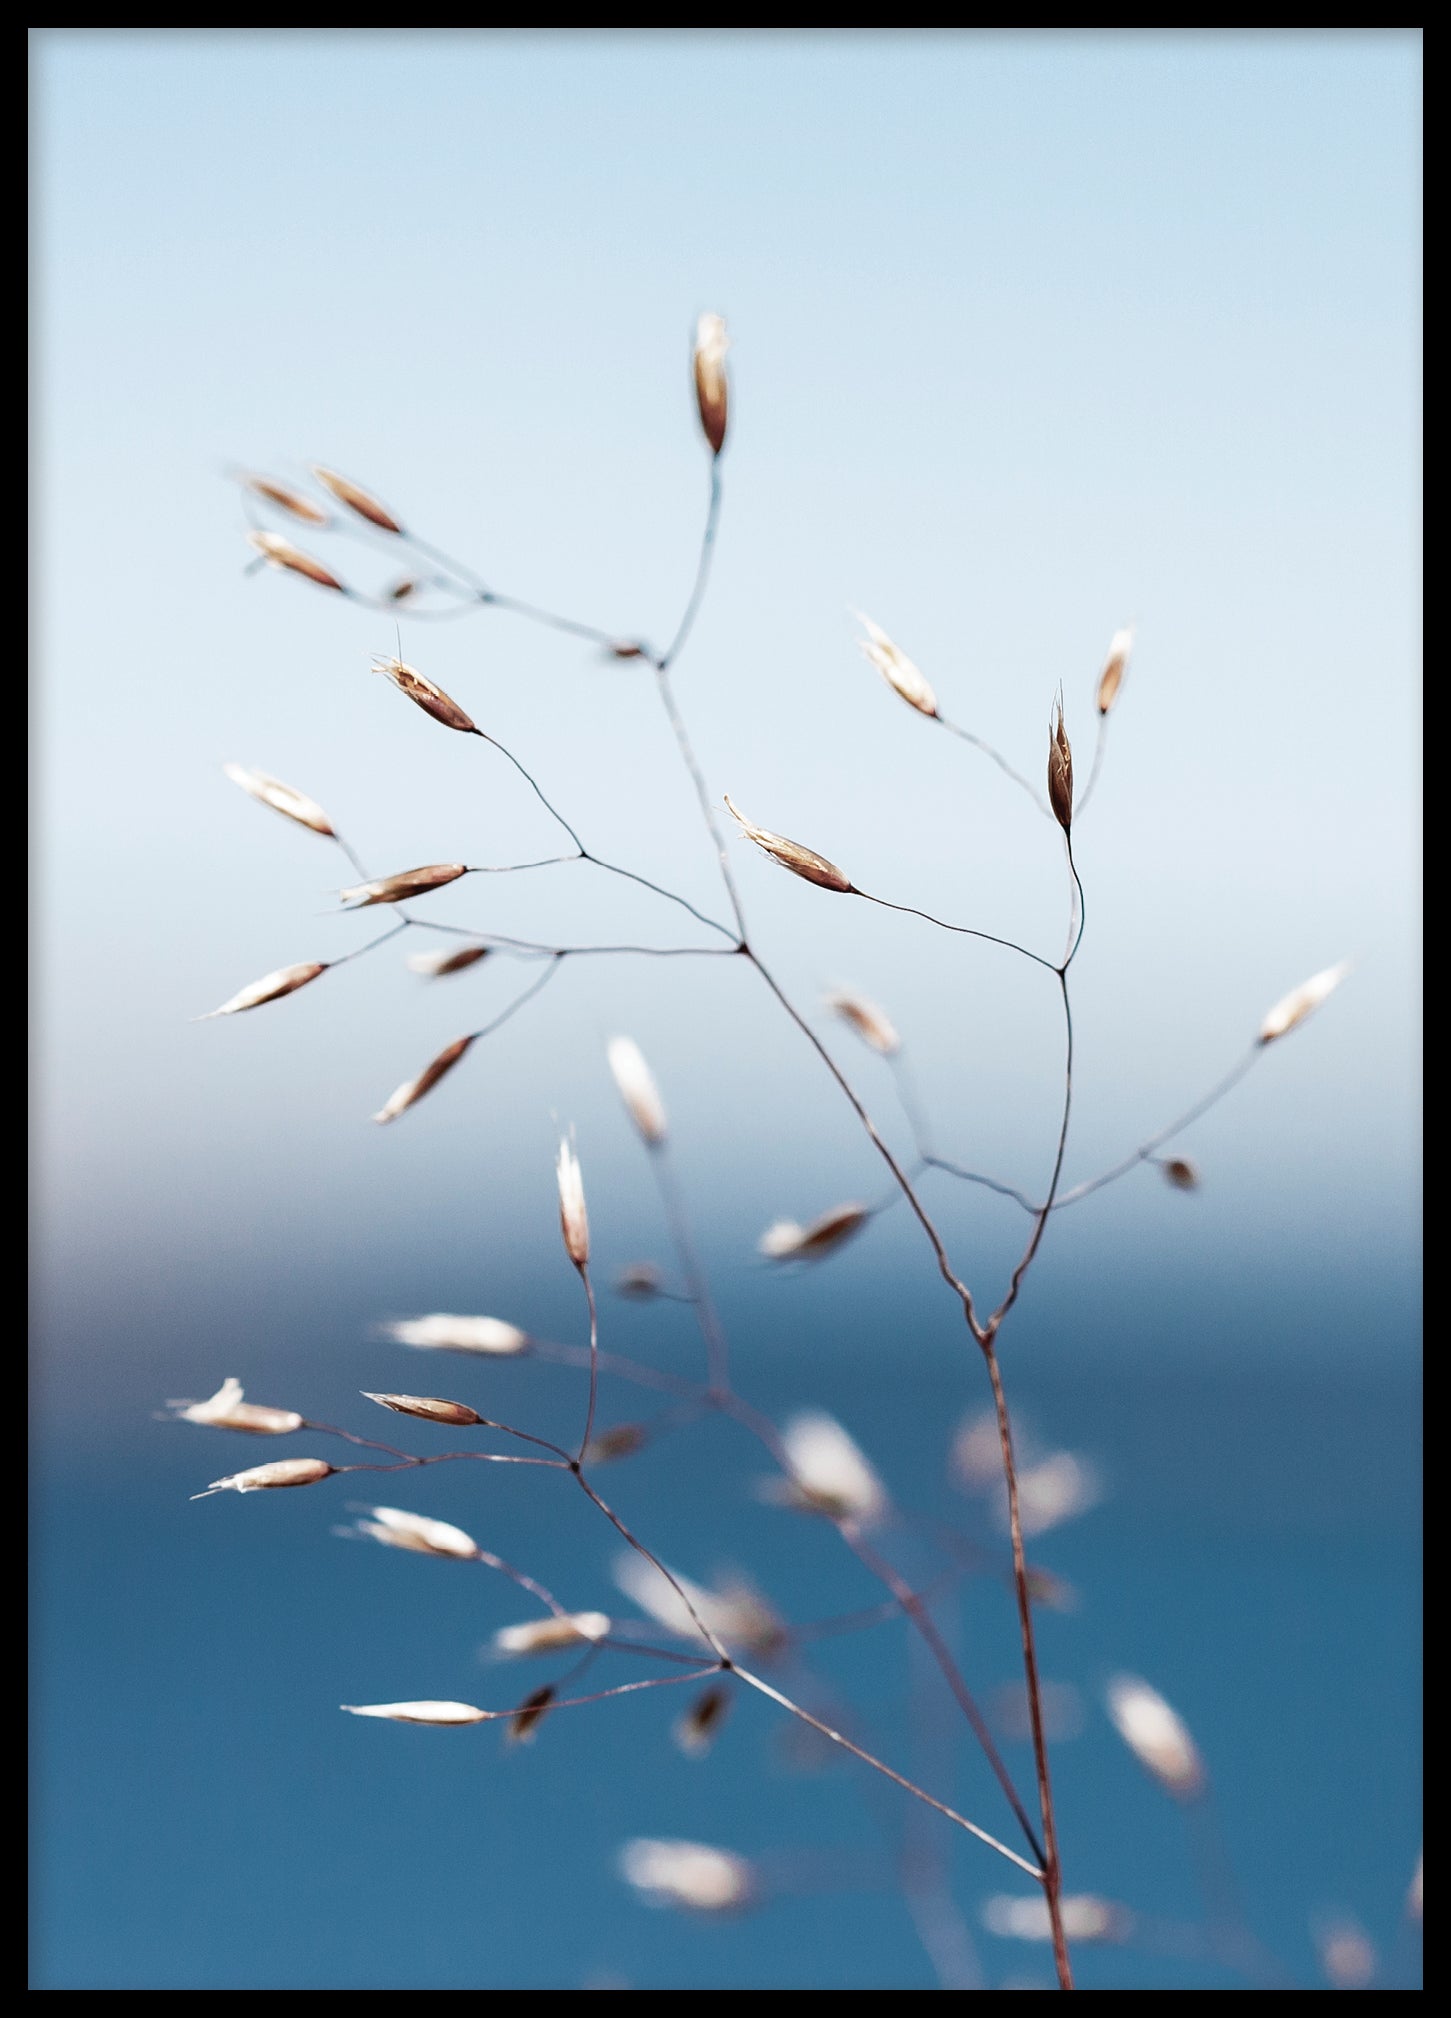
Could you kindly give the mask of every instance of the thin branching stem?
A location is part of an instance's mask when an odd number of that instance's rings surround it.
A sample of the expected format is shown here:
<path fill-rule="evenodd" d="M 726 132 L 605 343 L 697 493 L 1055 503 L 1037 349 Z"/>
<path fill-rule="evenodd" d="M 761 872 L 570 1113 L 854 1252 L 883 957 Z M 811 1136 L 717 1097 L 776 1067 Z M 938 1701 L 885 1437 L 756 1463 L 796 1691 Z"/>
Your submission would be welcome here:
<path fill-rule="evenodd" d="M 853 886 L 853 894 L 875 905 L 922 919 L 945 931 L 985 941 L 1012 951 L 1052 972 L 1058 971 L 1053 962 L 1015 942 L 981 930 L 950 923 L 913 906 L 897 903 L 871 894 Z"/>
<path fill-rule="evenodd" d="M 1010 765 L 1000 753 L 983 739 L 954 723 L 939 713 L 934 718 L 943 729 L 979 750 L 993 761 L 1005 775 L 1027 793 L 1037 807 L 1045 816 L 1052 817 L 1048 803 L 1031 783 Z"/>

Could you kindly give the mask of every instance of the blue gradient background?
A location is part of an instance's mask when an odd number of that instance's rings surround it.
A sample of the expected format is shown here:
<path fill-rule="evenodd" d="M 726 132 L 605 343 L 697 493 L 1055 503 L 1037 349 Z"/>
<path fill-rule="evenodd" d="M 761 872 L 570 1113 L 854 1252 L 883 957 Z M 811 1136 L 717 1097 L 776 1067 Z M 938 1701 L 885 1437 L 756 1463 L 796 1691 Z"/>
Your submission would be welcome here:
<path fill-rule="evenodd" d="M 717 567 L 678 693 L 715 792 L 824 851 L 868 888 L 1056 953 L 1067 916 L 1057 839 L 988 763 L 932 731 L 860 659 L 847 607 L 865 608 L 918 660 L 949 712 L 1037 773 L 1055 683 L 1086 770 L 1094 679 L 1110 631 L 1133 619 L 1139 643 L 1079 852 L 1090 928 L 1076 969 L 1077 1086 L 1067 1179 L 1112 1162 L 1230 1066 L 1271 1001 L 1344 955 L 1347 986 L 1182 1142 L 1206 1176 L 1191 1199 L 1140 1173 L 1057 1220 L 1003 1339 L 1011 1399 L 1044 1438 L 1091 1454 L 1112 1496 L 1038 1548 L 1083 1606 L 1044 1621 L 1045 1665 L 1090 1702 L 1054 1761 L 1072 1887 L 1175 1921 L 1196 1917 L 1186 1842 L 1094 1707 L 1104 1675 L 1147 1674 L 1196 1730 L 1260 1935 L 1314 1982 L 1311 1921 L 1357 1915 L 1381 1947 L 1388 1981 L 1419 1959 L 1396 1930 L 1419 1840 L 1419 41 L 1415 36 L 38 33 L 34 35 L 35 1141 L 34 1982 L 39 1986 L 925 1985 L 932 1980 L 892 1890 L 879 1810 L 851 1773 L 792 1778 L 752 1704 L 702 1765 L 664 1740 L 666 1708 L 648 1696 L 546 1724 L 533 1751 L 503 1755 L 489 1732 L 446 1737 L 338 1716 L 336 1703 L 434 1695 L 493 1700 L 476 1650 L 517 1613 L 507 1588 L 329 1534 L 349 1494 L 332 1490 L 188 1504 L 217 1473 L 261 1460 L 233 1439 L 155 1424 L 165 1396 L 206 1394 L 235 1372 L 255 1397 L 368 1429 L 357 1388 L 431 1384 L 369 1335 L 384 1314 L 487 1309 L 544 1335 L 578 1339 L 578 1288 L 557 1246 L 552 1157 L 558 1124 L 577 1126 L 597 1249 L 604 1265 L 664 1252 L 649 1176 L 602 1065 L 605 1038 L 637 1036 L 663 1086 L 742 1387 L 776 1414 L 807 1400 L 857 1433 L 906 1504 L 966 1511 L 939 1481 L 962 1413 L 986 1397 L 918 1234 L 899 1209 L 821 1270 L 794 1280 L 753 1261 L 761 1228 L 879 1190 L 881 1168 L 805 1046 L 747 972 L 686 961 L 573 963 L 435 1097 L 387 1131 L 365 1117 L 459 1031 L 507 999 L 518 971 L 498 960 L 429 989 L 398 946 L 263 1014 L 195 1028 L 188 1020 L 273 966 L 331 957 L 367 934 L 326 914 L 349 875 L 309 836 L 249 805 L 218 767 L 258 765 L 313 793 L 376 869 L 553 852 L 554 836 L 518 780 L 478 745 L 444 735 L 367 672 L 388 626 L 272 574 L 245 579 L 236 465 L 298 476 L 310 456 L 358 477 L 516 595 L 663 638 L 688 587 L 705 502 L 705 459 L 687 389 L 694 316 L 718 308 L 734 337 L 731 435 Z M 843 904 L 736 852 L 754 937 L 798 1000 L 847 981 L 886 1002 L 900 1026 L 944 1149 L 1033 1189 L 1051 1164 L 1062 1044 L 1051 982 L 991 948 Z M 404 652 L 534 769 L 592 846 L 719 909 L 719 888 L 647 677 L 503 616 L 404 631 Z M 622 1508 L 680 1569 L 745 1564 L 807 1618 L 870 1600 L 828 1536 L 754 1503 L 760 1463 L 722 1427 L 610 1476 Z M 644 1912 L 612 1875 L 626 1834 L 686 1834 L 753 1853 L 844 1847 L 857 1887 L 786 1899 L 728 1926 Z M 503 1553 L 608 1609 L 608 1538 L 527 1473 L 483 1482 L 447 1467 L 382 1496 L 460 1521 Z M 431 915 L 532 937 L 676 936 L 670 908 L 576 868 L 445 891 Z M 892 1630 L 833 1646 L 827 1663 L 882 1748 L 901 1752 L 906 1653 Z M 944 1230 L 979 1296 L 995 1301 L 1023 1235 L 1011 1206 L 933 1189 Z M 576 1423 L 570 1376 L 439 1362 L 437 1385 L 518 1420 Z M 973 1584 L 947 1621 L 985 1690 L 1012 1680 L 1016 1641 L 1005 1594 Z M 605 1343 L 690 1371 L 699 1350 L 679 1310 L 606 1304 Z M 1085 1983 L 1220 1981 L 1188 1957 L 1083 1950 Z M 1045 1957 L 982 1936 L 986 1980 L 1046 1979 Z M 953 1846 L 962 1909 L 1001 1886 L 995 1859 Z M 977 1761 L 945 1775 L 989 1828 L 1003 1825 Z M 894 1117 L 880 1066 L 841 1039 L 859 1085 Z"/>

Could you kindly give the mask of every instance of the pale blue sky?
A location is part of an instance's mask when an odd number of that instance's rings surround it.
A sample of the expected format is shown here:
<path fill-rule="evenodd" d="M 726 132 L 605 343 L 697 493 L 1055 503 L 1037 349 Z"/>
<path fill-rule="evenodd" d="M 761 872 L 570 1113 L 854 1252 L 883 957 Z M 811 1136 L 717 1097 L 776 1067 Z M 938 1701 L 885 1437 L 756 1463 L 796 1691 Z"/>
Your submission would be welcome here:
<path fill-rule="evenodd" d="M 493 1012 L 512 976 L 488 970 L 428 994 L 391 948 L 299 1000 L 221 1025 L 186 1021 L 275 965 L 344 949 L 363 935 L 322 915 L 345 872 L 329 850 L 247 803 L 219 774 L 228 758 L 276 772 L 324 801 L 374 866 L 527 855 L 547 832 L 495 760 L 436 731 L 366 670 L 388 627 L 285 579 L 246 579 L 233 464 L 295 477 L 312 457 L 353 473 L 503 586 L 623 629 L 663 635 L 688 587 L 707 474 L 687 387 L 688 339 L 701 309 L 727 314 L 735 387 L 717 575 L 678 683 L 714 791 L 837 858 L 868 888 L 1054 949 L 1066 900 L 1058 841 L 982 760 L 911 715 L 858 657 L 847 606 L 869 610 L 922 665 L 950 712 L 1036 772 L 1056 682 L 1086 764 L 1094 677 L 1111 630 L 1133 618 L 1140 638 L 1099 798 L 1079 838 L 1091 920 L 1079 974 L 1078 1176 L 1114 1157 L 1216 1077 L 1286 987 L 1346 954 L 1359 964 L 1341 996 L 1192 1141 L 1212 1180 L 1190 1209 L 1140 1180 L 1085 1213 L 1075 1267 L 1189 1238 L 1185 1266 L 1211 1274 L 1231 1255 L 1319 1252 L 1332 1226 L 1342 1267 L 1398 1266 L 1413 1249 L 1419 906 L 1419 39 L 1413 35 L 41 33 L 34 38 L 35 661 L 42 1161 L 48 1222 L 60 1252 L 185 1272 L 200 1253 L 305 1267 L 319 1227 L 349 1251 L 380 1252 L 400 1212 L 417 1242 L 548 1214 L 553 1119 L 570 1120 L 627 1245 L 644 1206 L 600 1058 L 605 1036 L 632 1028 L 665 1080 L 692 1175 L 714 1198 L 723 1264 L 781 1211 L 803 1215 L 878 1178 L 805 1051 L 736 973 L 580 966 L 398 1128 L 373 1131 L 364 1117 L 443 1042 Z M 1029 1185 L 1050 1161 L 1060 1038 L 1047 977 L 738 861 L 759 938 L 806 1000 L 844 979 L 884 999 L 907 1033 L 947 1148 Z M 543 632 L 498 618 L 404 633 L 404 651 L 521 753 L 596 846 L 712 899 L 712 866 L 642 676 Z M 615 935 L 659 924 L 649 906 L 571 873 L 447 893 L 436 915 Z M 962 1227 L 995 1272 L 1020 1230 L 962 1202 Z M 911 1234 L 887 1222 L 850 1263 L 871 1277 Z"/>

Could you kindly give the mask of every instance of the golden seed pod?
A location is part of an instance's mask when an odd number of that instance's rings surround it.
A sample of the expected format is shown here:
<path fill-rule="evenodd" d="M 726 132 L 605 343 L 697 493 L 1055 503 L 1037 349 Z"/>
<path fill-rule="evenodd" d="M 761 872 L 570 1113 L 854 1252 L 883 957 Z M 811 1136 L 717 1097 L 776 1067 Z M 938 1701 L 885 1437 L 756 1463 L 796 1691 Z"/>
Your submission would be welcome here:
<path fill-rule="evenodd" d="M 245 488 L 305 523 L 321 528 L 331 523 L 330 514 L 305 495 L 273 479 L 249 473 L 240 479 Z"/>
<path fill-rule="evenodd" d="M 837 990 L 826 997 L 826 1005 L 847 1023 L 874 1050 L 886 1058 L 895 1055 L 901 1048 L 900 1036 L 885 1013 L 878 1006 L 854 991 Z"/>
<path fill-rule="evenodd" d="M 452 1524 L 388 1507 L 376 1506 L 365 1509 L 373 1518 L 358 1523 L 358 1532 L 388 1546 L 435 1556 L 464 1560 L 475 1560 L 479 1554 L 478 1546 L 472 1537 Z"/>
<path fill-rule="evenodd" d="M 858 641 L 860 649 L 898 694 L 914 708 L 930 717 L 937 717 L 938 705 L 934 691 L 919 669 L 871 619 L 861 612 L 852 612 L 869 634 L 866 638 Z"/>
<path fill-rule="evenodd" d="M 282 997 L 308 984 L 326 970 L 329 963 L 307 962 L 276 970 L 246 986 L 221 1006 L 198 1020 L 206 1020 L 251 1009 Z"/>
<path fill-rule="evenodd" d="M 302 1486 L 318 1482 L 333 1473 L 334 1467 L 325 1461 L 313 1457 L 278 1461 L 251 1468 L 211 1483 L 206 1492 L 191 1496 L 195 1500 L 225 1490 L 232 1490 L 242 1493 L 258 1490 Z"/>
<path fill-rule="evenodd" d="M 400 1085 L 380 1110 L 371 1117 L 377 1123 L 386 1124 L 424 1097 L 452 1068 L 468 1050 L 475 1038 L 473 1032 L 449 1044 L 432 1060 L 417 1077 Z"/>
<path fill-rule="evenodd" d="M 320 562 L 300 550 L 280 535 L 271 532 L 251 531 L 247 536 L 249 541 L 270 564 L 302 575 L 322 587 L 347 595 L 345 585 Z"/>
<path fill-rule="evenodd" d="M 267 1435 L 288 1434 L 302 1427 L 304 1422 L 302 1415 L 294 1411 L 244 1403 L 242 1385 L 233 1377 L 228 1377 L 218 1391 L 206 1401 L 190 1402 L 172 1401 L 167 1405 L 175 1411 L 175 1419 L 201 1425 Z"/>
<path fill-rule="evenodd" d="M 1162 1161 L 1160 1165 L 1167 1183 L 1174 1188 L 1185 1191 L 1192 1191 L 1198 1189 L 1201 1181 L 1197 1166 L 1186 1158 L 1170 1158 Z"/>
<path fill-rule="evenodd" d="M 429 978 L 438 978 L 461 971 L 485 958 L 493 949 L 486 945 L 476 945 L 455 950 L 443 949 L 408 956 L 406 964 L 411 971 Z"/>
<path fill-rule="evenodd" d="M 1116 631 L 1111 639 L 1103 668 L 1100 674 L 1096 694 L 1096 705 L 1100 716 L 1106 716 L 1114 704 L 1125 677 L 1134 637 L 1134 628 L 1130 626 Z"/>
<path fill-rule="evenodd" d="M 376 655 L 372 669 L 383 675 L 420 708 L 445 726 L 460 732 L 480 733 L 467 713 L 440 688 L 400 659 L 389 655 Z"/>
<path fill-rule="evenodd" d="M 1073 768 L 1071 747 L 1065 729 L 1061 700 L 1056 705 L 1056 722 L 1050 733 L 1047 775 L 1050 804 L 1054 815 L 1066 833 L 1070 831 L 1073 811 Z"/>
<path fill-rule="evenodd" d="M 625 1107 L 647 1145 L 657 1146 L 664 1142 L 667 1130 L 666 1115 L 656 1082 L 638 1046 L 626 1035 L 610 1039 L 607 1048 L 608 1064 Z"/>
<path fill-rule="evenodd" d="M 723 318 L 717 314 L 707 313 L 699 317 L 693 356 L 694 381 L 702 428 L 714 454 L 718 456 L 722 448 L 727 428 L 728 384 L 725 369 L 725 358 L 729 343 Z"/>
<path fill-rule="evenodd" d="M 1332 968 L 1319 972 L 1277 1002 L 1265 1017 L 1258 1034 L 1258 1041 L 1262 1046 L 1286 1034 L 1313 1013 L 1339 984 L 1350 970 L 1350 962 L 1344 960 Z"/>
<path fill-rule="evenodd" d="M 553 1615 L 497 1630 L 493 1637 L 493 1645 L 498 1652 L 512 1656 L 525 1656 L 554 1651 L 581 1643 L 596 1643 L 610 1633 L 612 1620 L 606 1615 L 595 1610 L 574 1614 Z"/>
<path fill-rule="evenodd" d="M 428 1701 L 424 1700 L 359 1706 L 345 1705 L 339 1707 L 349 1714 L 435 1727 L 448 1727 L 472 1724 L 485 1720 L 488 1713 L 471 1705 L 453 1701 Z"/>
<path fill-rule="evenodd" d="M 851 1201 L 831 1209 L 804 1227 L 789 1220 L 777 1221 L 760 1237 L 757 1250 L 770 1259 L 781 1261 L 823 1257 L 845 1243 L 871 1216 L 865 1206 Z"/>
<path fill-rule="evenodd" d="M 701 1757 L 711 1749 L 729 1710 L 730 1698 L 725 1688 L 714 1686 L 705 1690 L 675 1722 L 672 1731 L 675 1744 L 687 1757 Z"/>
<path fill-rule="evenodd" d="M 323 809 L 309 797 L 268 774 L 233 763 L 227 763 L 222 766 L 225 775 L 257 801 L 272 808 L 289 819 L 324 837 L 336 838 L 335 830 Z"/>
<path fill-rule="evenodd" d="M 382 530 L 394 534 L 400 534 L 403 528 L 381 503 L 360 487 L 336 472 L 319 465 L 311 465 L 313 474 L 335 498 L 356 514 Z"/>
<path fill-rule="evenodd" d="M 554 1685 L 546 1685 L 532 1691 L 510 1716 L 505 1728 L 505 1741 L 511 1745 L 533 1742 L 539 1725 L 558 1692 Z"/>
<path fill-rule="evenodd" d="M 468 1405 L 446 1399 L 399 1394 L 377 1393 L 362 1390 L 364 1397 L 394 1412 L 455 1427 L 475 1426 L 484 1422 L 484 1418 Z"/>
<path fill-rule="evenodd" d="M 572 1144 L 566 1139 L 561 1141 L 556 1168 L 560 1210 L 560 1222 L 564 1243 L 569 1257 L 578 1269 L 585 1270 L 589 1259 L 589 1229 L 580 1166 Z"/>
<path fill-rule="evenodd" d="M 746 818 L 726 795 L 723 802 L 747 837 L 765 853 L 782 866 L 823 888 L 841 893 L 854 893 L 854 886 L 838 867 L 814 851 L 792 840 L 756 826 Z"/>
<path fill-rule="evenodd" d="M 394 903 L 411 896 L 421 895 L 447 884 L 468 873 L 467 865 L 459 863 L 427 865 L 380 879 L 339 890 L 338 895 L 345 906 L 354 910 L 382 903 Z"/>

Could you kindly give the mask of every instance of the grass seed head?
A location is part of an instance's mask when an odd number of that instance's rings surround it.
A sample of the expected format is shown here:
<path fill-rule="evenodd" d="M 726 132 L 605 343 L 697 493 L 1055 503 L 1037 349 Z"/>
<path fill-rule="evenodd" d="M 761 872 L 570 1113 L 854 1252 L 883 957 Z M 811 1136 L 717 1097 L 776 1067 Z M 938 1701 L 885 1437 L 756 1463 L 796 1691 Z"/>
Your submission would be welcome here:
<path fill-rule="evenodd" d="M 467 865 L 459 863 L 425 865 L 387 877 L 339 889 L 338 898 L 346 907 L 355 910 L 379 904 L 393 903 L 440 888 L 468 873 Z"/>
<path fill-rule="evenodd" d="M 307 962 L 276 970 L 247 985 L 226 1002 L 200 1020 L 239 1013 L 281 998 L 308 984 L 326 971 L 328 963 Z"/>
<path fill-rule="evenodd" d="M 723 318 L 719 314 L 707 313 L 699 316 L 693 355 L 694 382 L 702 428 L 715 456 L 720 454 L 726 434 L 728 410 L 728 382 L 725 369 L 725 359 L 729 343 Z"/>
<path fill-rule="evenodd" d="M 222 767 L 225 775 L 256 800 L 324 837 L 336 838 L 334 827 L 321 807 L 306 795 L 261 771 L 228 762 Z"/>
<path fill-rule="evenodd" d="M 919 669 L 871 619 L 861 612 L 852 612 L 868 633 L 866 638 L 858 641 L 863 654 L 897 693 L 915 709 L 927 716 L 935 718 L 939 712 L 935 692 Z"/>
<path fill-rule="evenodd" d="M 409 970 L 429 978 L 439 978 L 459 972 L 486 958 L 493 949 L 485 944 L 452 950 L 446 948 L 410 955 L 405 962 Z"/>
<path fill-rule="evenodd" d="M 666 1115 L 656 1082 L 638 1046 L 628 1036 L 617 1036 L 609 1040 L 607 1051 L 609 1067 L 625 1107 L 644 1141 L 653 1148 L 664 1142 L 667 1130 Z"/>
<path fill-rule="evenodd" d="M 491 1316 L 460 1315 L 449 1313 L 433 1313 L 414 1318 L 387 1321 L 380 1329 L 397 1343 L 419 1349 L 433 1349 L 498 1357 L 520 1355 L 528 1351 L 531 1343 L 529 1335 L 517 1326 Z"/>
<path fill-rule="evenodd" d="M 758 1251 L 775 1262 L 823 1258 L 844 1244 L 865 1224 L 870 1215 L 867 1207 L 857 1202 L 847 1202 L 830 1209 L 805 1226 L 789 1220 L 776 1221 L 758 1240 Z"/>
<path fill-rule="evenodd" d="M 434 1556 L 465 1560 L 477 1559 L 479 1552 L 478 1545 L 467 1533 L 452 1524 L 389 1507 L 375 1506 L 364 1509 L 372 1518 L 358 1523 L 358 1532 L 387 1546 Z"/>
<path fill-rule="evenodd" d="M 330 469 L 317 465 L 311 465 L 313 475 L 336 499 L 357 515 L 385 532 L 401 534 L 403 528 L 379 501 L 349 479 Z"/>
<path fill-rule="evenodd" d="M 865 997 L 854 991 L 840 989 L 826 997 L 827 1006 L 853 1029 L 868 1046 L 886 1058 L 896 1055 L 902 1046 L 899 1034 L 883 1010 Z"/>
<path fill-rule="evenodd" d="M 1096 705 L 1100 716 L 1106 716 L 1114 704 L 1125 678 L 1134 637 L 1133 626 L 1116 630 L 1111 640 L 1096 689 Z"/>
<path fill-rule="evenodd" d="M 380 1110 L 371 1117 L 379 1124 L 388 1123 L 425 1096 L 452 1068 L 464 1055 L 475 1039 L 471 1034 L 454 1041 L 437 1054 L 417 1077 L 400 1085 Z"/>
<path fill-rule="evenodd" d="M 561 1230 L 566 1251 L 576 1267 L 582 1271 L 587 1267 L 589 1256 L 589 1229 L 580 1168 L 572 1143 L 566 1138 L 561 1140 L 556 1166 Z"/>
<path fill-rule="evenodd" d="M 472 718 L 438 686 L 399 658 L 384 653 L 374 657 L 373 670 L 385 677 L 418 706 L 443 725 L 459 732 L 478 733 Z"/>
<path fill-rule="evenodd" d="M 1073 812 L 1073 767 L 1071 747 L 1065 730 L 1062 703 L 1060 698 L 1055 704 L 1055 721 L 1050 730 L 1047 778 L 1050 804 L 1053 814 L 1066 833 L 1070 832 Z"/>
<path fill-rule="evenodd" d="M 726 795 L 723 802 L 747 837 L 768 856 L 795 874 L 826 889 L 841 893 L 852 893 L 855 887 L 841 870 L 823 856 L 795 841 L 756 826 L 746 818 Z"/>
<path fill-rule="evenodd" d="M 1139 1761 L 1164 1790 L 1180 1800 L 1191 1800 L 1203 1790 L 1206 1778 L 1202 1759 L 1183 1721 L 1162 1696 L 1141 1678 L 1122 1674 L 1112 1679 L 1106 1691 L 1107 1710 L 1121 1738 Z"/>
<path fill-rule="evenodd" d="M 313 1457 L 278 1461 L 251 1468 L 212 1483 L 206 1492 L 191 1497 L 201 1498 L 226 1489 L 246 1493 L 258 1490 L 303 1486 L 315 1483 L 332 1474 L 335 1468 L 325 1461 Z"/>
<path fill-rule="evenodd" d="M 273 566 L 302 575 L 320 587 L 344 594 L 348 593 L 343 582 L 321 563 L 295 546 L 278 533 L 252 530 L 246 537 L 263 558 Z"/>
<path fill-rule="evenodd" d="M 466 1427 L 480 1425 L 485 1420 L 468 1405 L 441 1398 L 362 1391 L 365 1397 L 393 1412 L 456 1427 Z"/>
<path fill-rule="evenodd" d="M 1342 961 L 1335 966 L 1315 974 L 1276 1003 L 1266 1015 L 1258 1033 L 1258 1043 L 1264 1045 L 1286 1034 L 1305 1020 L 1321 1005 L 1350 971 L 1350 962 Z"/>
<path fill-rule="evenodd" d="M 757 1888 L 755 1874 L 746 1859 L 712 1846 L 676 1839 L 634 1839 L 624 1844 L 619 1855 L 620 1874 L 650 1905 L 673 1906 L 701 1913 L 718 1913 L 738 1910 L 748 1904 Z"/>
<path fill-rule="evenodd" d="M 274 479 L 254 474 L 248 474 L 239 478 L 245 488 L 303 522 L 318 528 L 325 527 L 331 523 L 330 514 L 306 495 Z"/>
<path fill-rule="evenodd" d="M 486 1712 L 465 1703 L 444 1700 L 434 1701 L 423 1700 L 358 1706 L 342 1705 L 341 1709 L 351 1714 L 434 1727 L 453 1727 L 473 1724 L 486 1720 Z"/>
<path fill-rule="evenodd" d="M 515 1657 L 551 1652 L 582 1643 L 594 1643 L 606 1637 L 611 1629 L 611 1619 L 601 1612 L 587 1611 L 576 1614 L 554 1615 L 499 1629 L 493 1636 L 493 1646 L 499 1653 Z"/>
<path fill-rule="evenodd" d="M 244 1403 L 244 1389 L 234 1377 L 228 1377 L 218 1391 L 207 1400 L 196 1402 L 171 1402 L 167 1404 L 175 1411 L 175 1419 L 202 1425 L 266 1435 L 288 1434 L 302 1427 L 305 1419 L 295 1411 Z"/>

